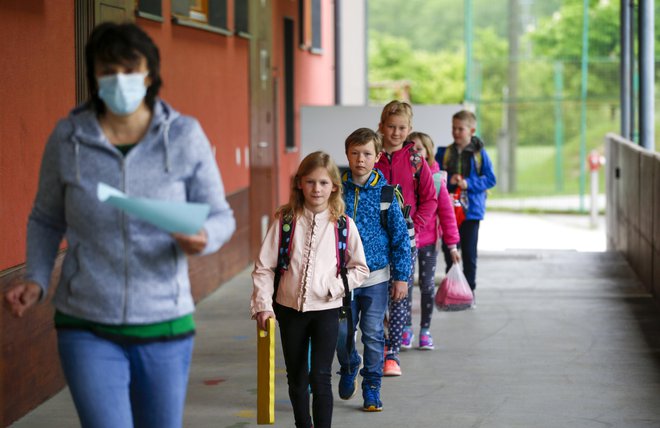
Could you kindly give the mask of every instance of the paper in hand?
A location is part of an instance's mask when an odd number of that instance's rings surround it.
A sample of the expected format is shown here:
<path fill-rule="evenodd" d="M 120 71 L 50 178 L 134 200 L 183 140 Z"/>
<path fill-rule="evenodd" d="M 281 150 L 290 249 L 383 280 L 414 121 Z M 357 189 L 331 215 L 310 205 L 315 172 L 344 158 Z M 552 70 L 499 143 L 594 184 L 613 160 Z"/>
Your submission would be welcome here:
<path fill-rule="evenodd" d="M 202 227 L 210 211 L 209 204 L 157 200 L 142 198 L 129 197 L 119 190 L 99 181 L 97 189 L 97 197 L 101 201 L 122 210 L 127 213 L 146 221 L 170 233 L 180 233 L 188 235 L 196 234 Z"/>

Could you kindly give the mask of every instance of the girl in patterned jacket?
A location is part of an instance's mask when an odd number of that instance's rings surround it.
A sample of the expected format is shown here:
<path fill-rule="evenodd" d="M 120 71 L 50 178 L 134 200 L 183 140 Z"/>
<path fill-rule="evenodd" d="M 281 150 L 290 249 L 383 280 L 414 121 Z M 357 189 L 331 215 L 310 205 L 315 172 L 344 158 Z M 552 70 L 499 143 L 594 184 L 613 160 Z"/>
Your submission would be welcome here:
<path fill-rule="evenodd" d="M 280 221 L 274 221 L 268 230 L 252 274 L 253 286 L 251 313 L 260 328 L 265 330 L 267 319 L 277 317 L 279 326 L 289 388 L 289 395 L 293 408 L 296 427 L 309 428 L 312 424 L 309 402 L 310 395 L 308 390 L 311 384 L 313 400 L 313 427 L 331 427 L 333 400 L 331 385 L 331 372 L 339 324 L 339 311 L 345 291 L 341 276 L 337 272 L 336 222 L 344 213 L 341 178 L 338 169 L 328 154 L 319 151 L 309 154 L 301 163 L 292 183 L 289 203 L 279 208 L 276 217 L 293 215 L 295 221 L 289 253 L 289 267 L 281 275 L 276 297 L 273 302 L 275 271 L 278 266 L 278 254 L 280 234 Z M 359 287 L 369 274 L 361 240 L 354 222 L 347 216 L 346 264 L 349 289 Z M 311 342 L 311 368 L 308 364 L 308 350 Z"/>

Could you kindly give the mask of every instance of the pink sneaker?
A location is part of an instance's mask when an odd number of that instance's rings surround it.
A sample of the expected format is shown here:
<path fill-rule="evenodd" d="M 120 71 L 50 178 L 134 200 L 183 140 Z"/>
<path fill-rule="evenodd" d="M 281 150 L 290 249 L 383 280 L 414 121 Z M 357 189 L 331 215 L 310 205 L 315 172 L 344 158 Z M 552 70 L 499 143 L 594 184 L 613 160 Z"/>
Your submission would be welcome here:
<path fill-rule="evenodd" d="M 400 345 L 402 349 L 409 349 L 412 347 L 412 343 L 414 339 L 414 334 L 412 328 L 413 327 L 407 326 L 403 329 L 401 341 L 401 345 Z"/>
<path fill-rule="evenodd" d="M 419 345 L 419 349 L 424 350 L 433 350 L 434 348 L 433 339 L 429 331 L 425 333 L 420 335 Z"/>

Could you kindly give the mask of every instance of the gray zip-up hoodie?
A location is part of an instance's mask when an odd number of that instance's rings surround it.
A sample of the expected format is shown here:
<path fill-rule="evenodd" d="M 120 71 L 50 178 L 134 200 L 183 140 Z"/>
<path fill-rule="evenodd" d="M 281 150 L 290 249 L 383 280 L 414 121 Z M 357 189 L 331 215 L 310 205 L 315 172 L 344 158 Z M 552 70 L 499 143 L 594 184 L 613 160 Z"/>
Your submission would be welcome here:
<path fill-rule="evenodd" d="M 67 118 L 60 121 L 48 140 L 41 165 L 38 190 L 28 223 L 26 279 L 40 284 L 45 297 L 53 265 L 62 239 L 66 238 L 68 246 L 54 300 L 55 307 L 63 313 L 91 321 L 112 325 L 154 323 L 173 319 L 193 312 L 194 305 L 190 289 L 186 256 L 169 233 L 97 200 L 97 183 L 104 182 L 131 196 L 164 200 L 209 203 L 212 209 L 204 225 L 209 240 L 203 254 L 214 252 L 230 239 L 236 227 L 233 213 L 226 200 L 220 175 L 209 142 L 197 120 L 181 115 L 159 99 L 155 106 L 152 121 L 143 139 L 124 157 L 105 137 L 94 112 L 85 108 L 75 109 Z"/>

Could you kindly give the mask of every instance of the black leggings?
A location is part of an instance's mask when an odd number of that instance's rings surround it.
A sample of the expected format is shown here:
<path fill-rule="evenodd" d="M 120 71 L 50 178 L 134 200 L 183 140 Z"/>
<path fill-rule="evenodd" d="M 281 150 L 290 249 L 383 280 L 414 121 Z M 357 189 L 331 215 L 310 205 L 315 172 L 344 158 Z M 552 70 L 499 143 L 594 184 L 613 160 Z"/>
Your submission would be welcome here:
<path fill-rule="evenodd" d="M 331 384 L 332 374 L 332 366 L 338 335 L 338 309 L 333 309 L 317 311 L 300 312 L 291 308 L 276 304 L 275 311 L 279 326 L 283 352 L 286 368 L 290 399 L 293 408 L 296 428 L 309 428 L 312 424 L 309 408 L 309 389 L 310 384 L 313 396 L 312 411 L 315 428 L 331 428 L 333 405 L 333 396 Z M 308 354 L 311 341 L 311 370 L 308 364 Z"/>

